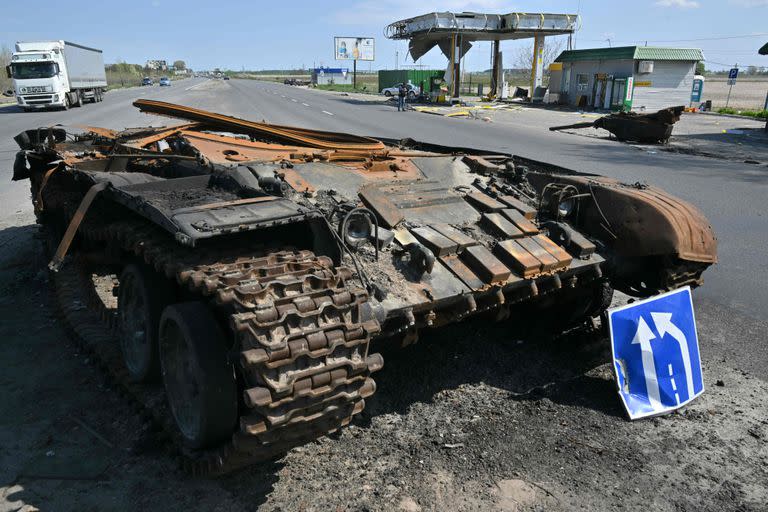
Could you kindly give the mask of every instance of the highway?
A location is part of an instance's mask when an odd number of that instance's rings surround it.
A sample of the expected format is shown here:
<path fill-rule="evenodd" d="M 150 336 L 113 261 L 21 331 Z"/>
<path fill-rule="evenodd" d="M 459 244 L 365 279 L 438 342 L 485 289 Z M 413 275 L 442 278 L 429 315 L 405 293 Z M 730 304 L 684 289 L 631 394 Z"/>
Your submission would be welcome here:
<path fill-rule="evenodd" d="M 765 170 L 750 164 L 657 151 L 640 150 L 636 147 L 611 141 L 547 131 L 552 115 L 532 109 L 521 113 L 519 123 L 488 123 L 471 119 L 450 118 L 413 112 L 398 112 L 393 105 L 346 95 L 262 81 L 187 79 L 166 88 L 154 87 L 122 89 L 109 92 L 102 103 L 85 105 L 78 109 L 24 113 L 14 106 L 0 107 L 0 165 L 10 171 L 16 146 L 11 137 L 25 129 L 53 124 L 92 125 L 118 129 L 127 127 L 170 124 L 173 120 L 141 113 L 130 104 L 137 98 L 149 98 L 178 103 L 260 121 L 392 138 L 410 137 L 439 144 L 481 148 L 512 153 L 581 171 L 610 176 L 629 182 L 641 181 L 656 185 L 691 202 L 702 209 L 712 223 L 719 239 L 720 263 L 705 273 L 706 285 L 695 292 L 699 305 L 717 326 L 738 321 L 738 329 L 765 330 L 764 318 L 768 315 L 768 289 L 765 285 L 768 263 L 765 241 L 768 237 L 767 207 L 768 175 Z M 27 183 L 0 182 L 0 214 L 4 220 L 15 217 L 28 221 L 32 218 Z M 768 359 L 768 348 L 761 345 L 758 349 L 760 365 L 750 356 L 743 356 L 743 363 L 758 370 Z M 729 354 L 731 347 L 719 347 Z M 759 372 L 768 376 L 768 369 Z"/>

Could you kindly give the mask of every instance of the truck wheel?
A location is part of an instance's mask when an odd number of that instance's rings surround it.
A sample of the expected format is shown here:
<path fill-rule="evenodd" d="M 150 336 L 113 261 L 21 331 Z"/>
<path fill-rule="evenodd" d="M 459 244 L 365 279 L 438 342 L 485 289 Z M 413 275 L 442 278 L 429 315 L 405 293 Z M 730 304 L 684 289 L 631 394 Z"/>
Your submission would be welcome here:
<path fill-rule="evenodd" d="M 62 107 L 65 111 L 69 109 L 70 107 L 70 103 L 69 94 L 65 93 L 64 94 L 63 107 Z"/>
<path fill-rule="evenodd" d="M 160 323 L 159 343 L 162 372 L 167 398 L 177 426 L 186 444 L 192 448 L 202 448 L 216 445 L 231 436 L 236 427 L 238 412 L 238 399 L 234 368 L 228 359 L 225 337 L 209 308 L 202 302 L 188 302 L 168 306 L 163 313 Z"/>
<path fill-rule="evenodd" d="M 77 91 L 76 94 L 76 100 L 73 104 L 74 107 L 82 107 L 83 103 L 83 99 L 79 91 Z"/>
<path fill-rule="evenodd" d="M 118 330 L 123 360 L 131 380 L 135 382 L 155 381 L 159 379 L 160 369 L 157 339 L 160 319 L 164 307 L 172 301 L 172 290 L 165 280 L 154 274 L 151 269 L 134 264 L 128 264 L 120 275 L 118 293 Z"/>

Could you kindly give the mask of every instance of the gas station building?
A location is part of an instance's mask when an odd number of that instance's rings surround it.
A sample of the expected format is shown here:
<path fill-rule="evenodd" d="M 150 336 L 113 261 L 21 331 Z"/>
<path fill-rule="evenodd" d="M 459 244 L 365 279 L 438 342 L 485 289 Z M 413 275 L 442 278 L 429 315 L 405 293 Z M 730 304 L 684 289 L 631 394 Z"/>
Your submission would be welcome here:
<path fill-rule="evenodd" d="M 653 111 L 672 106 L 690 105 L 694 83 L 696 63 L 704 59 L 701 49 L 637 46 L 562 51 L 550 68 L 549 101 L 584 108 L 620 110 Z"/>

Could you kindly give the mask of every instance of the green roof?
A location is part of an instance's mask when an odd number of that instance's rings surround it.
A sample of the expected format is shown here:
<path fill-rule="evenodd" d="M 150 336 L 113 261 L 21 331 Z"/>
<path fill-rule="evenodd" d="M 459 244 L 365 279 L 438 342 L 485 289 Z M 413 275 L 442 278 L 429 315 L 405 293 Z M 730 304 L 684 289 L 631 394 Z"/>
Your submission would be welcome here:
<path fill-rule="evenodd" d="M 571 50 L 563 51 L 555 61 L 560 62 L 588 61 L 599 60 L 668 60 L 691 61 L 700 61 L 704 59 L 701 49 L 689 48 L 675 48 L 640 46 L 628 46 L 626 47 L 600 48 L 577 50 Z"/>

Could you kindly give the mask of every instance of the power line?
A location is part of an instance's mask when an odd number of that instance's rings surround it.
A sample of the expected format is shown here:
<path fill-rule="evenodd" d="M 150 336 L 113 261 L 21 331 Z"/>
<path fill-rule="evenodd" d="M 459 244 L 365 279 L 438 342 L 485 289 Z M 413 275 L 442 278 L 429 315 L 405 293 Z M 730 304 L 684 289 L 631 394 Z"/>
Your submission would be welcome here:
<path fill-rule="evenodd" d="M 704 62 L 711 64 L 719 65 L 723 66 L 732 67 L 733 65 L 733 63 L 729 64 L 717 62 L 709 60 L 704 60 Z"/>
<path fill-rule="evenodd" d="M 728 36 L 705 38 L 684 39 L 672 40 L 657 40 L 651 42 L 679 42 L 702 41 L 713 41 L 717 40 L 738 39 L 754 37 L 763 37 L 768 36 L 768 33 L 759 33 L 753 34 L 732 36 Z"/>

